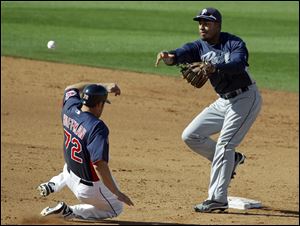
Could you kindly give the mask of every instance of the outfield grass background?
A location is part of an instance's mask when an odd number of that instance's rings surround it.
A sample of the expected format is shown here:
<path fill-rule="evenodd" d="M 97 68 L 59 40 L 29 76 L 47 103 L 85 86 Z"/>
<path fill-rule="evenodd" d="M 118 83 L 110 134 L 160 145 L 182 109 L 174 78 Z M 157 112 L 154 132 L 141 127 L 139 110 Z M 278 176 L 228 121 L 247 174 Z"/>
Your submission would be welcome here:
<path fill-rule="evenodd" d="M 223 16 L 222 30 L 239 36 L 246 42 L 250 55 L 249 61 L 251 75 L 257 82 L 259 87 L 299 92 L 299 3 L 295 1 L 269 2 L 237 2 L 233 1 L 219 2 L 215 1 L 207 2 L 190 2 L 186 1 L 172 2 L 151 1 L 131 2 L 127 1 L 113 2 L 79 2 L 11 2 L 1 1 L 1 56 L 13 56 L 102 67 L 175 76 L 179 75 L 178 69 L 162 65 L 158 68 L 154 67 L 157 52 L 177 48 L 188 42 L 198 39 L 198 24 L 191 19 L 203 8 L 211 6 L 219 9 Z M 51 51 L 47 49 L 46 45 L 49 40 L 56 40 L 57 48 Z"/>

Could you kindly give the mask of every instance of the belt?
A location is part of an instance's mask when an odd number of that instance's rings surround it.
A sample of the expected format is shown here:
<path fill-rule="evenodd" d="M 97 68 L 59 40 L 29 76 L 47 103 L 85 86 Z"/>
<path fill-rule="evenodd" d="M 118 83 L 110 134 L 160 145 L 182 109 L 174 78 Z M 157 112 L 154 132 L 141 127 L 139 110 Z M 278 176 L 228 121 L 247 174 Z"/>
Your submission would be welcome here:
<path fill-rule="evenodd" d="M 84 184 L 88 186 L 93 186 L 93 183 L 82 179 L 80 179 L 80 183 Z M 67 167 L 67 170 L 70 174 L 70 169 L 71 168 Z"/>
<path fill-rule="evenodd" d="M 92 182 L 86 181 L 82 179 L 80 179 L 80 183 L 84 184 L 88 186 L 91 186 L 92 188 L 93 184 Z"/>
<path fill-rule="evenodd" d="M 224 99 L 228 99 L 233 98 L 242 93 L 249 90 L 249 88 L 248 87 L 245 87 L 238 89 L 231 92 L 230 92 L 223 94 L 219 94 L 220 97 Z"/>

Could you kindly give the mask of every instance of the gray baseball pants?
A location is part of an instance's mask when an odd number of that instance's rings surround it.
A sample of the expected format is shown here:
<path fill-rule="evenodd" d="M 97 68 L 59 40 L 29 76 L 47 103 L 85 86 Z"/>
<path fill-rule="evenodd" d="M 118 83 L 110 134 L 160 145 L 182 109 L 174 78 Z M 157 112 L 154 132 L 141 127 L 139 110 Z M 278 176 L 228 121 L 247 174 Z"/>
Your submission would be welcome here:
<path fill-rule="evenodd" d="M 235 148 L 239 145 L 254 122 L 261 108 L 262 99 L 258 90 L 255 84 L 252 84 L 246 92 L 240 94 L 234 98 L 228 99 L 219 98 L 208 107 L 207 107 L 197 116 L 193 120 L 185 129 L 182 134 L 183 141 L 195 152 L 203 156 L 212 162 L 209 188 L 208 193 L 208 199 L 226 203 L 227 201 L 227 191 L 230 182 L 235 160 Z M 212 140 L 210 136 L 219 132 L 221 132 L 217 141 Z"/>

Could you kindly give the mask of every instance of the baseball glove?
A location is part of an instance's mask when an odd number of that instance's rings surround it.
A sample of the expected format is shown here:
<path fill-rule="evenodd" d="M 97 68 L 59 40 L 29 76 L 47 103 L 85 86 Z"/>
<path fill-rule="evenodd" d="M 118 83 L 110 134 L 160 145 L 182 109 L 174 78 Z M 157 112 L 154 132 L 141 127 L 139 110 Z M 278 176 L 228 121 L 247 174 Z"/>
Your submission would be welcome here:
<path fill-rule="evenodd" d="M 207 82 L 209 75 L 215 72 L 215 69 L 213 65 L 207 62 L 196 62 L 189 64 L 183 64 L 178 66 L 182 69 L 180 71 L 182 75 L 183 79 L 184 79 L 193 86 L 197 88 L 200 88 Z"/>

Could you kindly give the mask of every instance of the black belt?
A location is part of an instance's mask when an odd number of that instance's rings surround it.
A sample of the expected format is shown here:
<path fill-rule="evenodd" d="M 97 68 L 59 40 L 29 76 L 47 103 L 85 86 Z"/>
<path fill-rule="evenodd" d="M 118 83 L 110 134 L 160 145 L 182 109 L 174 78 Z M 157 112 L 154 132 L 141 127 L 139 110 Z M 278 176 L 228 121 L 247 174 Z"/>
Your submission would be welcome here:
<path fill-rule="evenodd" d="M 93 183 L 82 179 L 80 179 L 80 183 L 84 184 L 88 186 L 93 186 Z M 70 174 L 70 169 L 71 168 L 67 167 L 67 170 Z"/>
<path fill-rule="evenodd" d="M 244 87 L 239 89 L 238 89 L 231 92 L 230 92 L 223 94 L 219 94 L 221 98 L 228 99 L 233 98 L 242 93 L 249 90 L 249 89 L 248 87 Z"/>
<path fill-rule="evenodd" d="M 86 181 L 82 179 L 80 179 L 80 183 L 84 184 L 88 186 L 93 186 L 93 183 L 88 181 Z"/>

